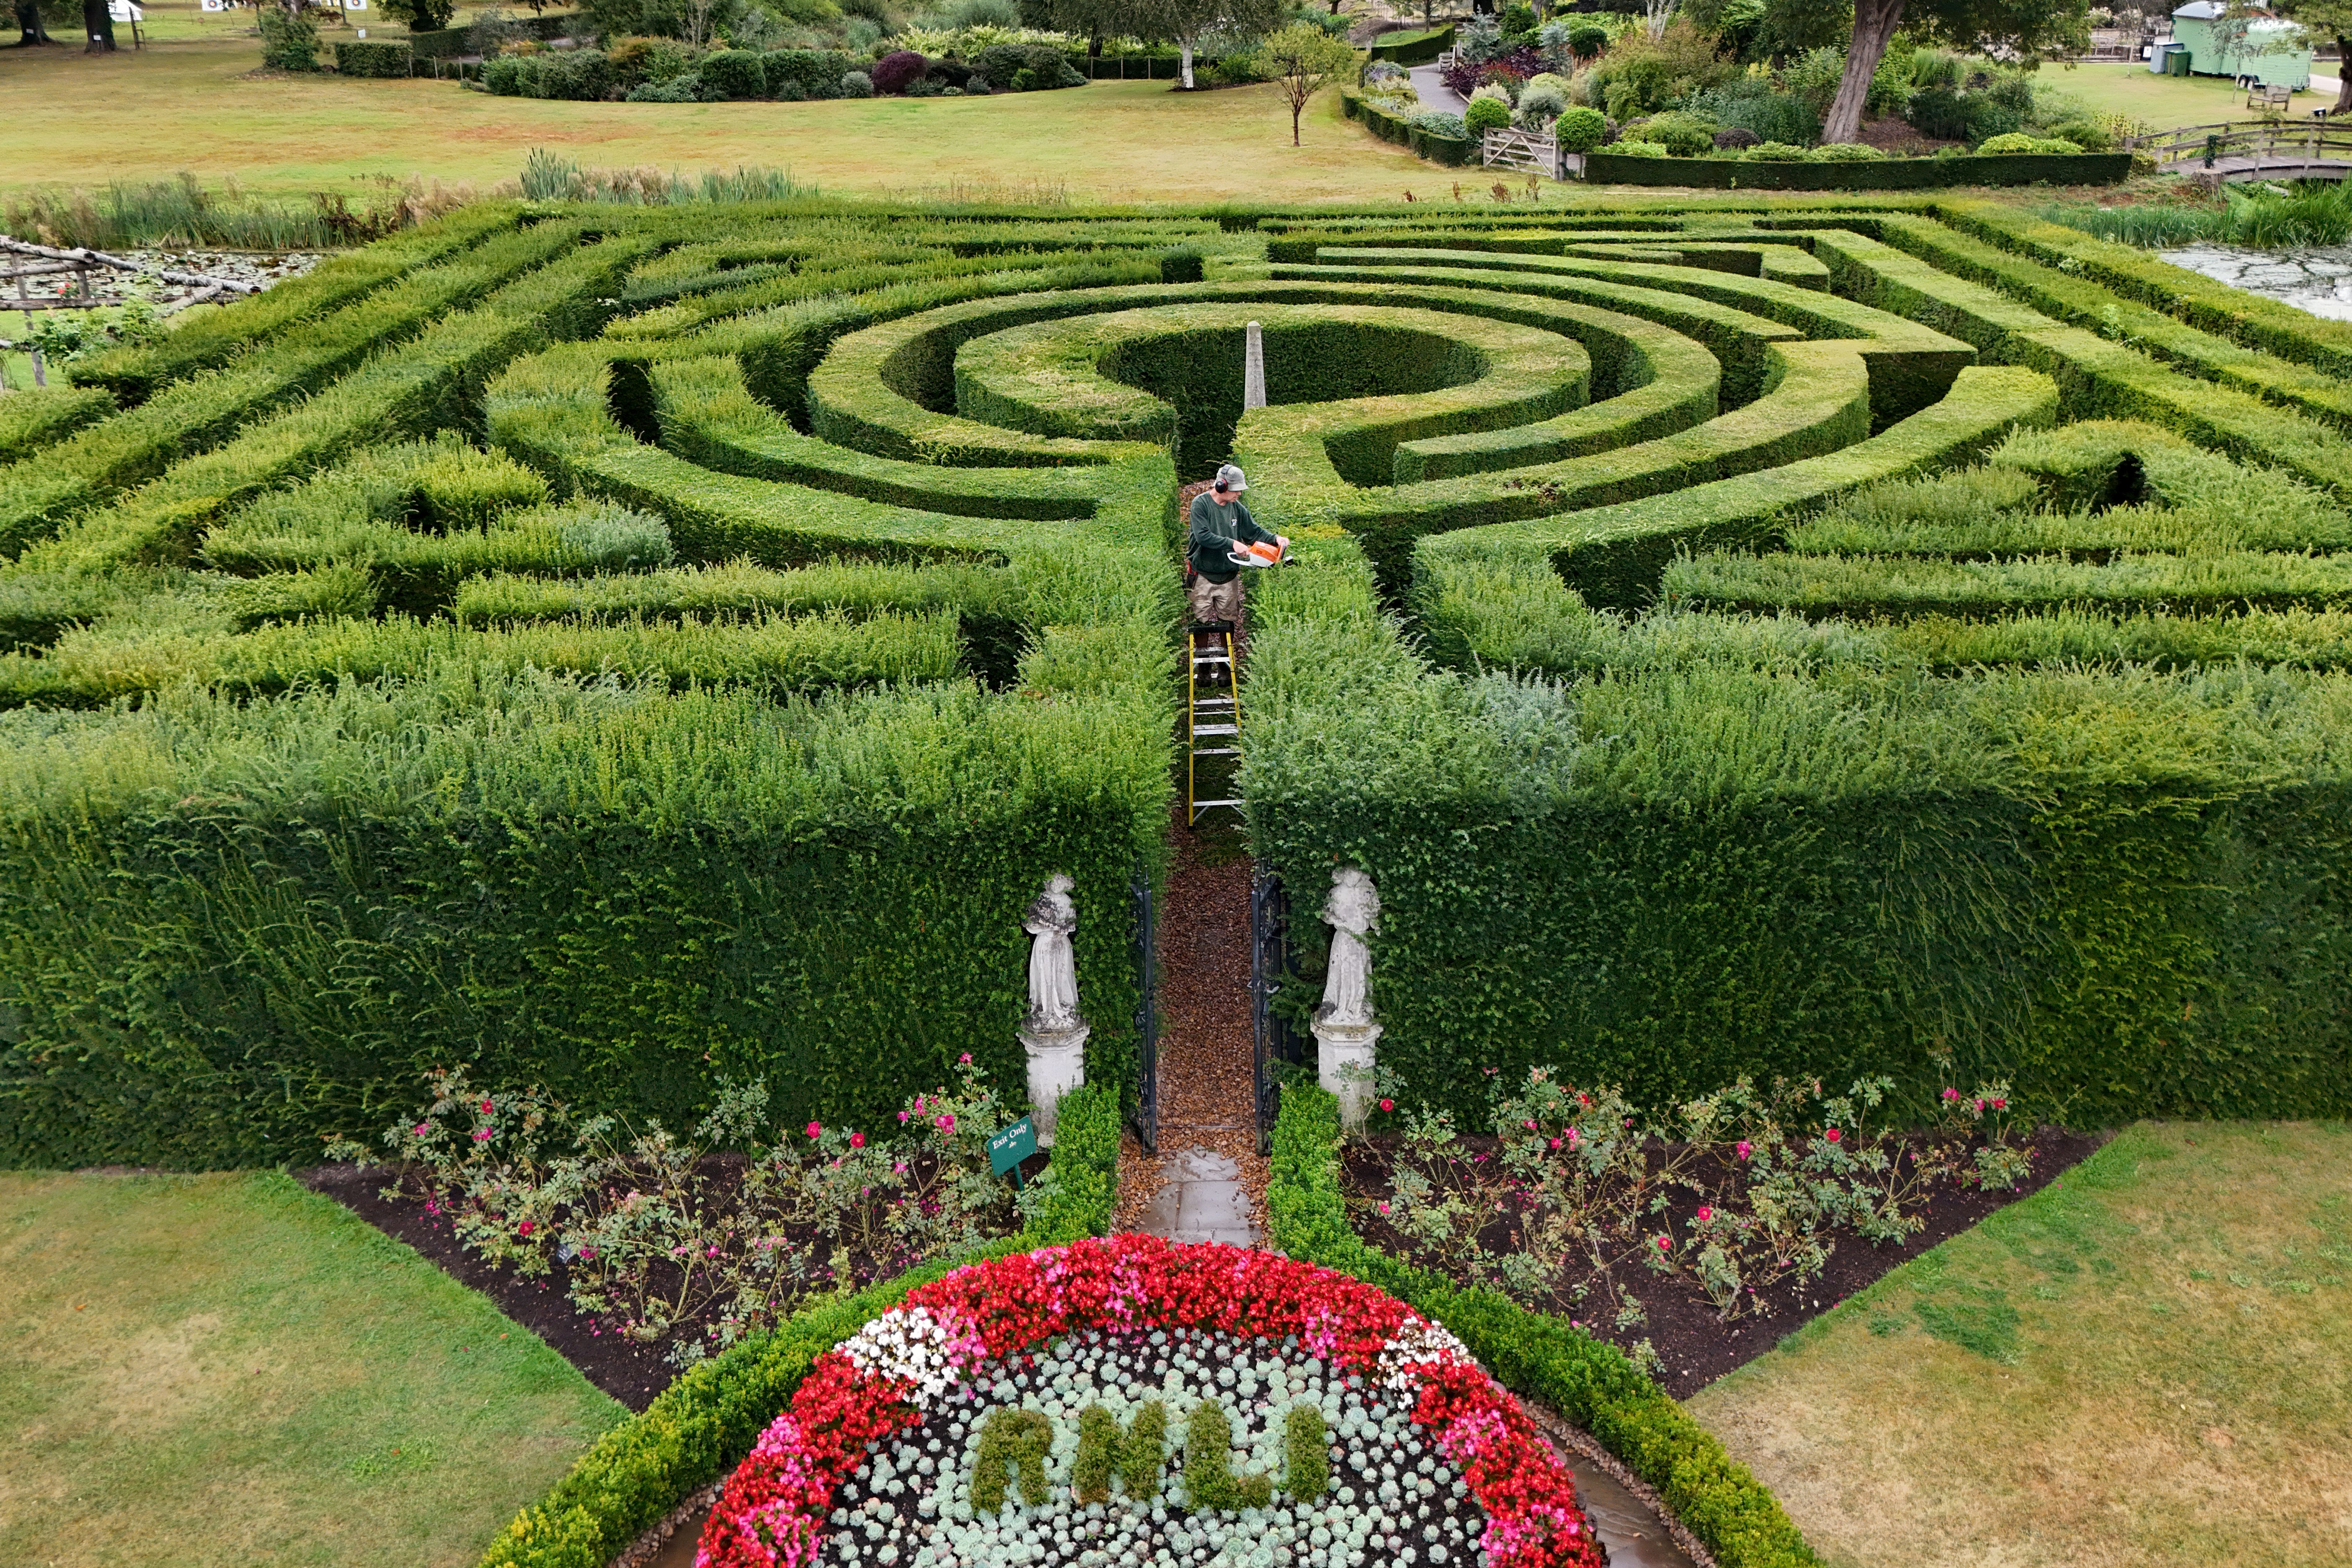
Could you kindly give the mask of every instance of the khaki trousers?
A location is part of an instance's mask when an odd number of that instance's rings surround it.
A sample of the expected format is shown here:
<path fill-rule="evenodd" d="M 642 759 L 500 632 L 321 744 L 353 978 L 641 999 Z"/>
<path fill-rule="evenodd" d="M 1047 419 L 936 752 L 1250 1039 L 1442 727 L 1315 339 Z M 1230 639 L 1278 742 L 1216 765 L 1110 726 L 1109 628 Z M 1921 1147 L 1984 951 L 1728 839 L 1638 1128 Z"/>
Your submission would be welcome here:
<path fill-rule="evenodd" d="M 1190 580 L 1188 593 L 1190 614 L 1194 624 L 1219 622 L 1237 623 L 1244 597 L 1239 575 L 1220 584 L 1196 574 Z"/>

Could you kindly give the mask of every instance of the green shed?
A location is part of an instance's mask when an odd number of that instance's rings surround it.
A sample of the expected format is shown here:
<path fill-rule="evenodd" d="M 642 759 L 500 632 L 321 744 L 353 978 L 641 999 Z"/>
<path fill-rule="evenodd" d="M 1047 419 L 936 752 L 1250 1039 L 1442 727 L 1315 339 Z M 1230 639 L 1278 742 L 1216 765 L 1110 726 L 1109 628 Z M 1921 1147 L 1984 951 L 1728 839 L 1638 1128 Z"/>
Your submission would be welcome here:
<path fill-rule="evenodd" d="M 2192 74 L 2253 79 L 2267 86 L 2283 85 L 2298 91 L 2309 89 L 2313 53 L 2308 32 L 2295 23 L 2257 10 L 2237 19 L 2228 18 L 2221 0 L 2190 0 L 2172 12 L 2173 40 L 2187 48 Z"/>

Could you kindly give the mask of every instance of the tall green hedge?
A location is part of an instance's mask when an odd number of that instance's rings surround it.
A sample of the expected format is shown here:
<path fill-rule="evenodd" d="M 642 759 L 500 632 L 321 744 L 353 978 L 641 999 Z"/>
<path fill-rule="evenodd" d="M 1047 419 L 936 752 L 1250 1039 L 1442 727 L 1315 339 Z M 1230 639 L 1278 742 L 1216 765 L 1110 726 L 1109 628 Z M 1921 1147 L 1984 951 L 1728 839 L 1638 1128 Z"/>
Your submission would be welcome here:
<path fill-rule="evenodd" d="M 1965 186 L 2001 186 L 2042 184 L 2113 184 L 2131 176 L 2129 153 L 1967 155 L 1849 162 L 1770 161 L 1723 158 L 1664 158 L 1612 153 L 1605 148 L 1585 154 L 1583 179 L 1595 184 L 1700 188 L 1807 191 L 1899 191 Z"/>

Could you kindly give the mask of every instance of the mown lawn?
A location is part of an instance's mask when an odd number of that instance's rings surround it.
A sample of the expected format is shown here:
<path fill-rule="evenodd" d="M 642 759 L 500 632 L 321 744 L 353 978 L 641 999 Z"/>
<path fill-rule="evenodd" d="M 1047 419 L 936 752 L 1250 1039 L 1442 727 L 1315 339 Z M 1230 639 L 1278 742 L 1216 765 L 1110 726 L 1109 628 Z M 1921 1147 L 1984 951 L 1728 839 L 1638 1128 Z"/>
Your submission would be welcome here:
<path fill-rule="evenodd" d="M 0 1563 L 32 1568 L 247 1568 L 253 1564 L 467 1565 L 520 1507 L 538 1497 L 623 1410 L 548 1348 L 412 1252 L 280 1174 L 101 1177 L 0 1173 Z"/>
<path fill-rule="evenodd" d="M 2352 1563 L 2352 1130 L 2341 1124 L 2148 1124 L 2133 1129 L 2047 1189 L 1898 1270 L 1765 1357 L 1696 1394 L 1688 1407 L 1779 1495 L 1798 1524 L 1831 1563 L 1914 1568 L 2059 1563 L 2074 1568 L 2318 1568 Z"/>
<path fill-rule="evenodd" d="M 339 189 L 358 201 L 376 179 L 488 184 L 516 175 L 530 148 L 544 146 L 586 165 L 704 169 L 754 164 L 780 167 L 831 194 L 902 197 L 1140 202 L 1291 201 L 1433 195 L 1484 172 L 1440 170 L 1341 120 L 1333 92 L 1310 106 L 1302 148 L 1291 148 L 1288 112 L 1271 86 L 1186 95 L 1165 84 L 1102 82 L 1081 89 L 984 98 L 673 105 L 563 102 L 493 97 L 428 79 L 395 81 L 247 75 L 259 64 L 257 41 L 223 39 L 159 44 L 142 52 L 88 58 L 69 48 L 0 52 L 0 124 L 10 126 L 10 155 L 0 190 L 43 184 L 101 188 L 110 182 L 166 179 L 185 168 L 211 185 L 233 177 L 251 191 L 290 194 Z"/>
<path fill-rule="evenodd" d="M 2094 110 L 2123 112 L 2145 121 L 2157 131 L 2231 121 L 2254 121 L 2262 116 L 2245 108 L 2245 93 L 2224 79 L 2206 77 L 2181 79 L 2158 76 L 2148 72 L 2144 62 L 2044 66 L 2035 78 L 2037 89 L 2072 96 Z M 2334 91 L 2296 93 L 2285 116 L 2292 121 L 2309 121 L 2311 109 L 2333 105 Z M 2324 72 L 2333 68 L 2325 65 L 2315 68 Z"/>

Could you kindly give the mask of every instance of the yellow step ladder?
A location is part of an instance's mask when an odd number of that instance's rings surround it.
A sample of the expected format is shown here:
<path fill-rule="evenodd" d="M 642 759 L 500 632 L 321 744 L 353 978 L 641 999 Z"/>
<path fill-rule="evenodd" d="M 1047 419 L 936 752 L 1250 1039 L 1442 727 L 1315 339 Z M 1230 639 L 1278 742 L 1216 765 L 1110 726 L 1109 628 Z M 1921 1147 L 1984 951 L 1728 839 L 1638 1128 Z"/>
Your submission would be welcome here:
<path fill-rule="evenodd" d="M 1241 718 L 1234 625 L 1221 622 L 1192 626 L 1188 630 L 1186 740 L 1187 749 L 1186 800 L 1188 826 L 1196 826 L 1206 812 L 1222 807 L 1241 815 L 1243 804 L 1237 794 L 1241 755 Z M 1235 792 L 1232 798 L 1202 798 L 1202 761 L 1213 759 L 1213 771 L 1228 773 L 1229 781 L 1223 787 Z"/>

